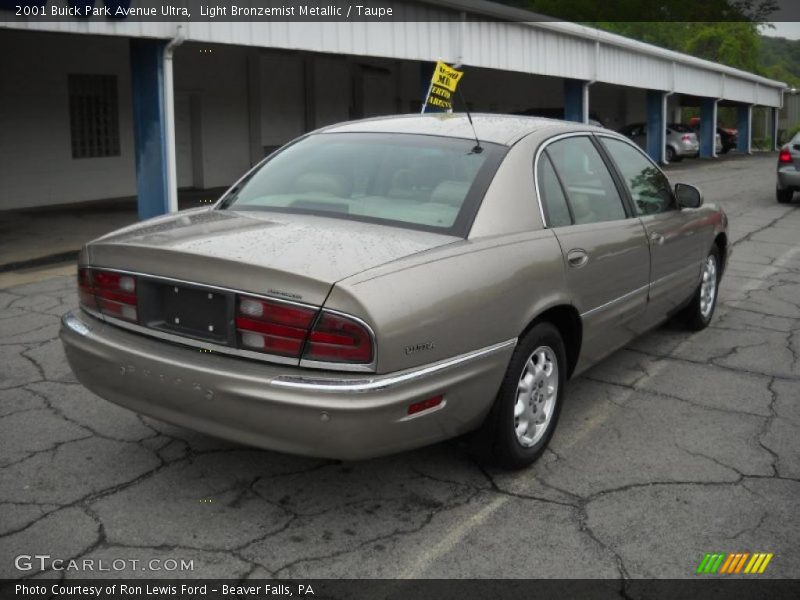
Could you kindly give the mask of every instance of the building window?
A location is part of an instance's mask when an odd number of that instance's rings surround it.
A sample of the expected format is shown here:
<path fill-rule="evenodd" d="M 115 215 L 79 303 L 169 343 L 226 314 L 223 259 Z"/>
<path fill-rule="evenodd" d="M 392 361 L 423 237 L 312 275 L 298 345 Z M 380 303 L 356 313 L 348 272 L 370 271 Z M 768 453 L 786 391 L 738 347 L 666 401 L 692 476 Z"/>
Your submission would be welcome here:
<path fill-rule="evenodd" d="M 107 157 L 120 155 L 117 79 L 116 75 L 103 75 L 69 74 L 68 79 L 72 156 L 77 159 L 82 158 Z"/>

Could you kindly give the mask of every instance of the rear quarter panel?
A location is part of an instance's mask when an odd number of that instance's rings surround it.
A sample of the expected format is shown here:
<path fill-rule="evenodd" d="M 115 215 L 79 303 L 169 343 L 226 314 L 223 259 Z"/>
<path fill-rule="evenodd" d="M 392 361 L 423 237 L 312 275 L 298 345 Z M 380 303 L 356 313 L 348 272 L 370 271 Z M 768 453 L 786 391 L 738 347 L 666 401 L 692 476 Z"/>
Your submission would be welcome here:
<path fill-rule="evenodd" d="M 551 306 L 568 303 L 565 290 L 563 263 L 560 246 L 551 230 L 538 231 L 468 240 L 369 271 L 339 282 L 333 288 L 325 306 L 359 316 L 373 327 L 377 340 L 377 373 L 392 372 L 445 359 L 518 337 L 536 316 Z"/>

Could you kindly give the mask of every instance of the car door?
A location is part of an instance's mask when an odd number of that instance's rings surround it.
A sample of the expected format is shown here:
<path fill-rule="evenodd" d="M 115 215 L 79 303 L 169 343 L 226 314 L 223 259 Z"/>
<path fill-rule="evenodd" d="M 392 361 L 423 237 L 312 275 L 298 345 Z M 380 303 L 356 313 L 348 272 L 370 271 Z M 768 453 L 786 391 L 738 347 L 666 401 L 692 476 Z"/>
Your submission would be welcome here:
<path fill-rule="evenodd" d="M 647 232 L 650 249 L 650 285 L 648 306 L 644 326 L 648 327 L 662 320 L 681 306 L 693 293 L 699 282 L 702 258 L 701 239 L 693 210 L 679 209 L 669 181 L 657 166 L 636 147 L 624 140 L 607 136 L 598 136 L 624 182 L 637 216 Z"/>
<path fill-rule="evenodd" d="M 631 339 L 637 332 L 635 325 L 645 311 L 649 277 L 649 248 L 643 225 L 626 208 L 622 194 L 590 134 L 577 134 L 554 139 L 539 153 L 537 164 L 537 188 L 547 226 L 553 229 L 562 249 L 568 292 L 583 322 L 583 340 L 578 371 L 593 363 Z"/>

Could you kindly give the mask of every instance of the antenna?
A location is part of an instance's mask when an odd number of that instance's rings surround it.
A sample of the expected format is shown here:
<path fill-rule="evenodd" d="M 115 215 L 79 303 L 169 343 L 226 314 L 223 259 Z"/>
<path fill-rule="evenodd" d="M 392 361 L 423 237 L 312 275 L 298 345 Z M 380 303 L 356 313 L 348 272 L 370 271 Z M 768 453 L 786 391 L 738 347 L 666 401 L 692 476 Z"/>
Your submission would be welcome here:
<path fill-rule="evenodd" d="M 476 142 L 476 146 L 472 150 L 472 152 L 478 154 L 483 151 L 472 118 L 466 101 L 461 88 L 460 85 L 457 89 L 462 102 L 464 106 L 465 112 L 473 132 L 474 137 Z"/>

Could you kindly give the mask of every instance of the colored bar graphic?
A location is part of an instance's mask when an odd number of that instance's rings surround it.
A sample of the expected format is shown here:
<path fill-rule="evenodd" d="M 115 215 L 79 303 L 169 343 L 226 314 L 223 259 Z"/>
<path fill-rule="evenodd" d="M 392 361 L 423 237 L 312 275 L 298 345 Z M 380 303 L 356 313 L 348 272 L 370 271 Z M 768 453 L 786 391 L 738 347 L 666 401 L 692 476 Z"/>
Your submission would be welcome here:
<path fill-rule="evenodd" d="M 732 564 L 735 564 L 735 558 L 739 555 L 729 554 L 722 567 L 719 573 L 729 573 L 731 568 Z"/>
<path fill-rule="evenodd" d="M 773 556 L 773 553 L 768 553 L 765 558 L 761 565 L 761 566 L 758 572 L 759 574 L 764 572 L 766 568 L 768 563 L 769 563 Z"/>
<path fill-rule="evenodd" d="M 708 562 L 712 554 L 706 553 L 704 557 L 701 562 L 697 568 L 696 573 L 703 573 Z"/>
<path fill-rule="evenodd" d="M 741 557 L 736 568 L 735 573 L 739 573 L 742 569 L 745 563 L 745 562 L 749 556 L 749 553 L 744 553 Z"/>
<path fill-rule="evenodd" d="M 772 553 L 740 553 L 706 553 L 697 568 L 695 573 L 702 574 L 738 574 L 744 569 L 743 573 L 748 574 L 760 574 L 764 572 L 768 564 L 774 556 Z"/>

